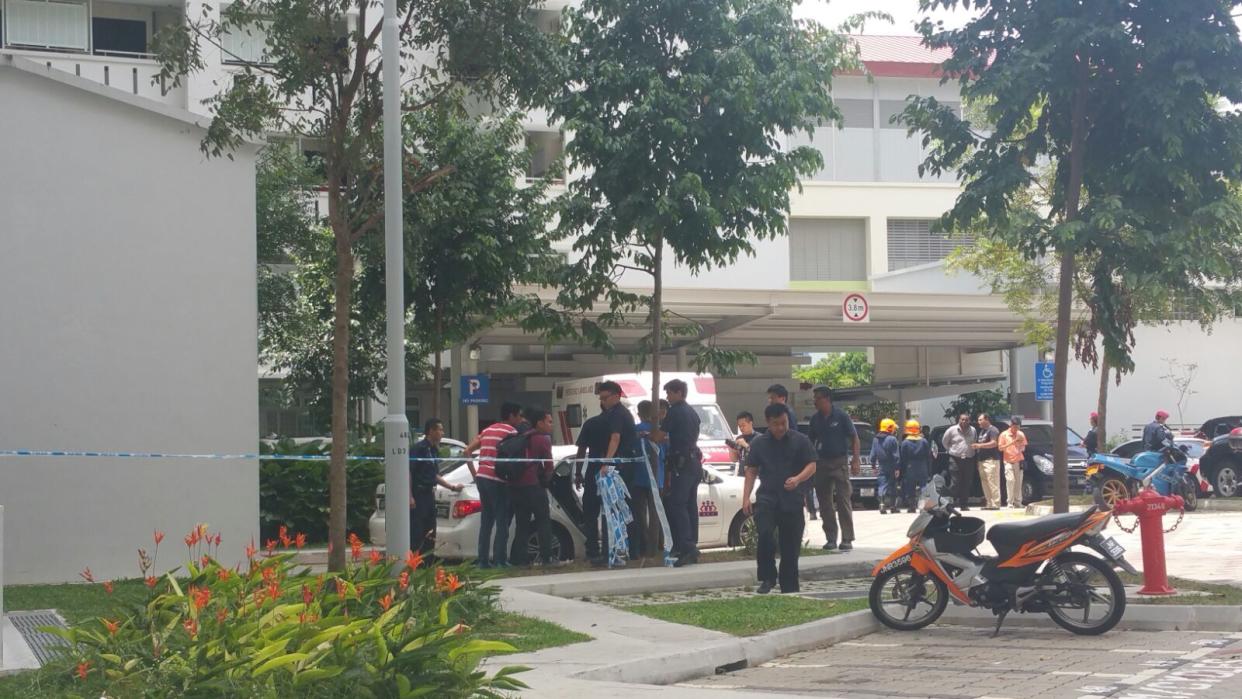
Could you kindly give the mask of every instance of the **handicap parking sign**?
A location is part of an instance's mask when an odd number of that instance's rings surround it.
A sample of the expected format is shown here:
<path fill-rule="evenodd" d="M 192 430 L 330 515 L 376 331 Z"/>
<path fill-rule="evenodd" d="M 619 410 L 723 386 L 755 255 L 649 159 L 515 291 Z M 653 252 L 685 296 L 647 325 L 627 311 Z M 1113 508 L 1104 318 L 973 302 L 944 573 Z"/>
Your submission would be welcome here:
<path fill-rule="evenodd" d="M 485 405 L 489 402 L 490 384 L 489 375 L 480 374 L 478 375 L 462 375 L 461 380 L 461 404 L 466 405 Z"/>
<path fill-rule="evenodd" d="M 1054 384 L 1055 362 L 1035 362 L 1035 399 L 1041 401 L 1049 401 L 1053 400 L 1054 392 Z"/>

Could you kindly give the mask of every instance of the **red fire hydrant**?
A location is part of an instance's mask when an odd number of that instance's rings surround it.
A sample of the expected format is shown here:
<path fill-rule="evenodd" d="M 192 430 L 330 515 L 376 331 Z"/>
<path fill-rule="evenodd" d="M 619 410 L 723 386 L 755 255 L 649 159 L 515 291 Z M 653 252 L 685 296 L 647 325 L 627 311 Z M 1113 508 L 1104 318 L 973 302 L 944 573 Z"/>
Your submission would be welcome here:
<path fill-rule="evenodd" d="M 1171 509 L 1184 509 L 1183 497 L 1177 495 L 1161 496 L 1152 487 L 1146 487 L 1136 497 L 1117 502 L 1114 507 L 1114 514 L 1137 514 L 1140 529 L 1143 563 L 1144 585 L 1137 593 L 1144 595 L 1174 595 L 1177 591 L 1169 586 L 1167 578 L 1162 518 L 1165 512 Z"/>

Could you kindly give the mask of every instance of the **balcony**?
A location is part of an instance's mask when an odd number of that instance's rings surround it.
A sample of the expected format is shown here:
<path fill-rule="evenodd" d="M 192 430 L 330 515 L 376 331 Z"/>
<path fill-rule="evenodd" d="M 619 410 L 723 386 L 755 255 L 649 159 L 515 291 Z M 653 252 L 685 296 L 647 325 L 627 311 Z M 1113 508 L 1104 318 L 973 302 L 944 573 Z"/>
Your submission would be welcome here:
<path fill-rule="evenodd" d="M 170 23 L 183 21 L 181 5 L 168 5 L 166 0 L 142 0 L 128 3 L 88 2 L 84 0 L 0 0 L 0 15 L 3 19 L 3 31 L 0 35 L 0 53 L 17 55 L 122 91 L 182 109 L 187 107 L 186 87 L 152 82 L 158 71 L 157 63 L 149 52 L 153 34 Z"/>

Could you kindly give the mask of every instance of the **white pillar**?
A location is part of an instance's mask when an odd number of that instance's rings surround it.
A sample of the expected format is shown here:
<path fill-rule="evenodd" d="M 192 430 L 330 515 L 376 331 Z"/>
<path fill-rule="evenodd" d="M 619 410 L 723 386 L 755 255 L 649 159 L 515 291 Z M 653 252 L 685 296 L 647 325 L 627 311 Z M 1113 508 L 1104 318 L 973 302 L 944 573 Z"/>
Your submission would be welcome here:
<path fill-rule="evenodd" d="M 214 43 L 199 39 L 199 46 L 204 69 L 183 77 L 186 89 L 186 110 L 199 114 L 207 114 L 209 110 L 201 103 L 206 99 L 211 97 L 228 87 L 229 76 L 222 63 L 223 57 L 220 49 Z M 209 0 L 187 0 L 184 6 L 186 22 L 220 21 L 219 3 Z"/>
<path fill-rule="evenodd" d="M 4 508 L 0 505 L 0 667 L 4 667 L 4 660 L 3 631 L 5 625 L 4 602 L 3 598 L 4 586 L 4 552 L 3 548 L 4 532 L 3 522 L 4 516 Z"/>

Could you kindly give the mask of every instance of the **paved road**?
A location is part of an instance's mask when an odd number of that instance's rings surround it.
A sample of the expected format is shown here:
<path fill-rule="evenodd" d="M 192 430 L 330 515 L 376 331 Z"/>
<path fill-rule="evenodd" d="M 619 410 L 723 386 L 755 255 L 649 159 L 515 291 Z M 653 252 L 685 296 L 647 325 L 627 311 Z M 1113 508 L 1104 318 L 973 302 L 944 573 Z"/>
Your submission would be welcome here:
<path fill-rule="evenodd" d="M 1176 531 L 1166 535 L 1166 549 L 1169 575 L 1205 581 L 1242 584 L 1242 512 L 1208 512 L 1188 513 Z M 856 546 L 897 548 L 907 543 L 906 531 L 914 515 L 909 514 L 881 515 L 875 510 L 855 512 Z M 1114 523 L 1105 532 L 1117 539 L 1128 551 L 1127 556 L 1136 567 L 1142 568 L 1142 558 L 1138 532 L 1126 535 Z M 985 511 L 973 509 L 966 514 L 984 518 L 989 524 L 1034 519 L 1019 511 Z M 807 521 L 805 536 L 813 546 L 820 546 L 826 541 L 819 521 Z M 1135 518 L 1124 516 L 1122 522 L 1131 527 Z M 1166 528 L 1172 525 L 1176 517 L 1165 517 Z M 981 551 L 989 554 L 993 553 L 986 541 Z"/>
<path fill-rule="evenodd" d="M 941 626 L 915 633 L 881 632 L 823 649 L 796 654 L 757 667 L 684 683 L 679 686 L 725 690 L 743 690 L 848 699 L 1207 699 L 1237 699 L 1242 693 L 1242 633 L 1117 631 L 1098 637 L 1079 637 L 1057 629 L 1004 629 L 996 640 L 987 629 Z"/>

